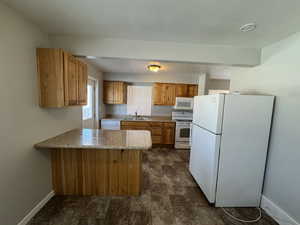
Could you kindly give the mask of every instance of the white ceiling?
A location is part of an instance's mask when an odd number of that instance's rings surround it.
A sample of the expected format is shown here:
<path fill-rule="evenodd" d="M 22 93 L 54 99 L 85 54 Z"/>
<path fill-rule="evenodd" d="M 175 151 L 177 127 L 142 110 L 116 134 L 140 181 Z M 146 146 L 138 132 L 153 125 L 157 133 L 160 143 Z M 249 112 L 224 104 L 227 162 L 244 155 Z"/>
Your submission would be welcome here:
<path fill-rule="evenodd" d="M 52 34 L 85 35 L 138 40 L 170 41 L 181 42 L 191 42 L 207 44 L 258 47 L 264 46 L 299 31 L 300 19 L 300 0 L 294 0 L 177 0 L 92 0 L 3 0 L 10 6 L 23 14 L 46 31 Z M 249 33 L 243 33 L 239 31 L 239 26 L 250 22 L 256 22 L 258 26 L 256 31 Z"/>
<path fill-rule="evenodd" d="M 90 63 L 97 67 L 100 71 L 107 73 L 116 73 L 123 74 L 127 76 L 131 74 L 141 74 L 154 73 L 147 70 L 147 66 L 150 64 L 159 64 L 162 68 L 159 74 L 163 75 L 164 74 L 180 74 L 184 75 L 189 74 L 195 74 L 206 73 L 213 79 L 230 79 L 229 71 L 230 67 L 228 66 L 215 65 L 203 64 L 189 63 L 175 62 L 171 62 L 136 60 L 127 59 L 105 58 L 99 58 L 95 59 L 87 59 Z"/>

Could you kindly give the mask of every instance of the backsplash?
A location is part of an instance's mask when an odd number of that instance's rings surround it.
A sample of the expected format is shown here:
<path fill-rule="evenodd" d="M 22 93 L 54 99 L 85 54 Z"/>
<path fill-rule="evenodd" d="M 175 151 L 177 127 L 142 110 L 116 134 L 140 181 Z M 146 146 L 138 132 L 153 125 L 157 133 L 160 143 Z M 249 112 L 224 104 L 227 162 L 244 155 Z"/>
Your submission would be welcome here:
<path fill-rule="evenodd" d="M 127 105 L 125 104 L 121 105 L 105 105 L 106 109 L 105 110 L 107 115 L 126 115 L 127 113 Z M 171 106 L 158 106 L 152 105 L 151 115 L 154 116 L 171 116 L 171 111 L 172 113 L 173 107 Z"/>

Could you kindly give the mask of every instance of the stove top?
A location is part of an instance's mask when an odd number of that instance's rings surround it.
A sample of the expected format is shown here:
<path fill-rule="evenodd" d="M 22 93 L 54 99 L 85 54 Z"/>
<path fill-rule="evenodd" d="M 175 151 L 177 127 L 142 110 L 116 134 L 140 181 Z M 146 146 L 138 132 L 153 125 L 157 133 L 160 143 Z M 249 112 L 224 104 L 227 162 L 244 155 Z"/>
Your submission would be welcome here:
<path fill-rule="evenodd" d="M 193 114 L 192 112 L 182 111 L 173 111 L 172 114 L 172 120 L 187 121 L 192 121 L 193 119 Z"/>

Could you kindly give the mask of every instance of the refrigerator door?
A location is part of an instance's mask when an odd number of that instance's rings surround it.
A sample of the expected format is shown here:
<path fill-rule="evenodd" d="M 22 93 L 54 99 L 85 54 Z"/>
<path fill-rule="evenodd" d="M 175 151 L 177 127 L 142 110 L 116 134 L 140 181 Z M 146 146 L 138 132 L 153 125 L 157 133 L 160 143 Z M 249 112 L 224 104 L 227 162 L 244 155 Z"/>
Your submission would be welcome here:
<path fill-rule="evenodd" d="M 270 127 L 271 124 L 274 96 L 233 95 L 226 95 L 224 111 L 224 118 L 219 163 L 219 167 L 216 198 L 216 207 L 258 207 L 260 203 L 261 197 L 267 153 Z"/>
<path fill-rule="evenodd" d="M 189 169 L 192 175 L 210 203 L 214 203 L 215 201 L 216 186 L 217 178 L 218 165 L 219 155 L 220 139 L 220 135 L 216 135 L 208 131 L 203 129 L 196 125 L 193 125 L 192 140 Z"/>
<path fill-rule="evenodd" d="M 194 97 L 193 123 L 199 126 L 216 134 L 221 134 L 222 130 L 222 121 L 224 102 L 225 95 L 221 94 L 217 94 L 215 95 L 208 95 L 198 96 Z"/>

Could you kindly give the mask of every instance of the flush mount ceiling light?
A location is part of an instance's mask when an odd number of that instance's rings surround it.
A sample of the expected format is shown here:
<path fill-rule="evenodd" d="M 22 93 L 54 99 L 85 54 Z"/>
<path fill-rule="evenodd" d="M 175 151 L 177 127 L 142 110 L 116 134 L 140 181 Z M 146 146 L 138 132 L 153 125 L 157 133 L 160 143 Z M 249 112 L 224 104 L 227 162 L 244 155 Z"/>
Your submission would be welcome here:
<path fill-rule="evenodd" d="M 86 56 L 87 59 L 96 59 L 98 57 L 92 56 Z"/>
<path fill-rule="evenodd" d="M 158 72 L 161 68 L 161 66 L 156 64 L 150 64 L 152 65 L 148 65 L 147 68 L 149 71 L 154 72 Z"/>
<path fill-rule="evenodd" d="M 250 23 L 246 24 L 240 27 L 240 30 L 243 32 L 248 32 L 252 31 L 256 29 L 256 24 L 254 23 Z"/>

